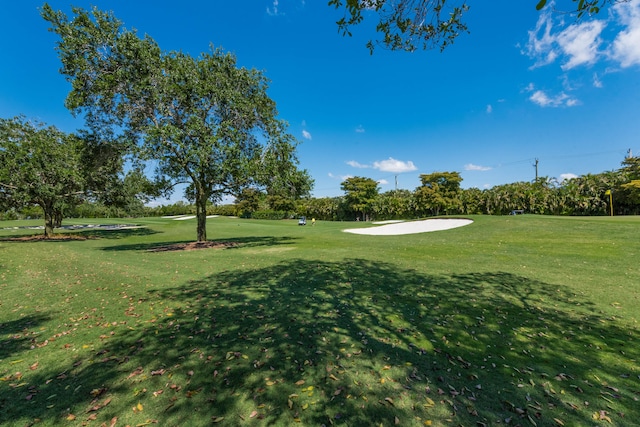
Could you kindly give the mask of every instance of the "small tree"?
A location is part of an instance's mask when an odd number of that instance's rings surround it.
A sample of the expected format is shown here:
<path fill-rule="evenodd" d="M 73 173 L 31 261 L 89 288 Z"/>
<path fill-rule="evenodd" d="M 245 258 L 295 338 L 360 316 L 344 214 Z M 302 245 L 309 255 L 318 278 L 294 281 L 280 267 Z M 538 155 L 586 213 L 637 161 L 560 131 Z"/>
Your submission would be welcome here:
<path fill-rule="evenodd" d="M 361 213 L 363 221 L 367 216 L 367 215 L 371 210 L 373 204 L 378 196 L 378 184 L 374 179 L 363 177 L 350 177 L 341 183 L 341 188 L 345 193 L 345 202 L 349 209 L 350 209 L 357 214 Z"/>
<path fill-rule="evenodd" d="M 623 167 L 621 172 L 628 181 L 620 185 L 624 206 L 622 207 L 626 208 L 627 213 L 637 213 L 640 208 L 640 157 L 627 157 L 622 163 Z"/>
<path fill-rule="evenodd" d="M 31 123 L 20 116 L 12 119 L 0 119 L 0 205 L 18 208 L 29 205 L 37 205 L 43 210 L 45 224 L 44 237 L 49 238 L 53 236 L 54 227 L 60 225 L 65 207 L 77 205 L 82 199 L 86 182 L 82 160 L 85 149 L 82 139 L 65 133 L 52 126 L 46 127 L 42 124 Z"/>
<path fill-rule="evenodd" d="M 237 197 L 236 195 L 235 202 L 238 215 L 245 217 L 250 217 L 251 213 L 258 211 L 260 209 L 260 205 L 265 197 L 265 194 L 254 188 L 244 188 Z"/>
<path fill-rule="evenodd" d="M 431 174 L 424 174 L 420 175 L 422 186 L 417 188 L 415 192 L 416 201 L 418 208 L 433 215 L 438 215 L 442 212 L 449 214 L 459 212 L 462 206 L 460 185 L 462 178 L 458 172 L 436 172 Z"/>

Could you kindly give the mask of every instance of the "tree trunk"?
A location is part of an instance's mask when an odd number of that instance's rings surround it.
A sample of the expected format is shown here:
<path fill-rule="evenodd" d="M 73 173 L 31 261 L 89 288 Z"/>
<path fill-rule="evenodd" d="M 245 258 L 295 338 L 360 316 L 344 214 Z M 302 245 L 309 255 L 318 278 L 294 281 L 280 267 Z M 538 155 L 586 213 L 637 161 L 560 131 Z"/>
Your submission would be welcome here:
<path fill-rule="evenodd" d="M 197 229 L 197 242 L 204 242 L 207 240 L 206 229 L 206 214 L 207 198 L 204 192 L 196 190 L 196 207 Z"/>
<path fill-rule="evenodd" d="M 54 227 L 60 228 L 62 225 L 62 223 L 63 213 L 61 208 L 54 210 Z"/>
<path fill-rule="evenodd" d="M 53 237 L 54 232 L 55 216 L 55 212 L 52 206 L 46 205 L 42 207 L 44 212 L 45 223 L 44 236 L 46 240 Z"/>

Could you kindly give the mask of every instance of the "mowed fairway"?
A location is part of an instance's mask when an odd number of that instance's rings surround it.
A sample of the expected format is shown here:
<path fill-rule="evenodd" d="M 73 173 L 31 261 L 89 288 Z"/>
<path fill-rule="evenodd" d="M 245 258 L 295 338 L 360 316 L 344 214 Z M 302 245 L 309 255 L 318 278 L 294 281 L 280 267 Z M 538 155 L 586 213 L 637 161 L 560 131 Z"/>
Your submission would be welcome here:
<path fill-rule="evenodd" d="M 115 231 L 92 230 L 64 232 L 89 238 L 64 241 L 24 241 L 8 240 L 35 231 L 0 229 L 0 425 L 81 426 L 331 425 L 476 426 L 635 426 L 640 418 L 640 232 L 640 217 L 563 218 L 527 216 L 508 217 L 471 216 L 472 224 L 451 230 L 400 236 L 373 236 L 344 233 L 342 229 L 372 224 L 320 222 L 302 227 L 295 221 L 262 221 L 215 217 L 208 220 L 209 239 L 233 244 L 224 248 L 187 251 L 152 251 L 158 247 L 195 240 L 195 220 L 176 221 L 169 219 L 92 220 L 139 224 L 142 228 Z M 3 222 L 1 228 L 19 223 Z"/>

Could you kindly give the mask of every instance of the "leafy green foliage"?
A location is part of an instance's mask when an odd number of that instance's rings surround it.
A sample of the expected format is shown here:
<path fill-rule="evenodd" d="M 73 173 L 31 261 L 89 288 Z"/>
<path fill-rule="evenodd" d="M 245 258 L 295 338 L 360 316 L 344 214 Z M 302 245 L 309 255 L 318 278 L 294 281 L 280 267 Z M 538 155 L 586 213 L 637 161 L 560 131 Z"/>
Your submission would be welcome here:
<path fill-rule="evenodd" d="M 465 1 L 460 5 L 449 6 L 454 2 L 443 0 L 405 0 L 398 2 L 379 0 L 362 1 L 354 0 L 330 0 L 328 4 L 338 9 L 345 8 L 345 16 L 337 21 L 338 28 L 345 35 L 351 35 L 350 28 L 363 22 L 367 14 L 373 11 L 379 16 L 379 22 L 376 27 L 376 31 L 381 34 L 381 39 L 376 41 L 370 40 L 366 45 L 372 54 L 376 46 L 381 45 L 391 50 L 413 51 L 419 48 L 426 49 L 439 48 L 441 51 L 454 42 L 459 35 L 468 31 L 466 24 L 462 20 L 463 16 L 469 9 Z"/>
<path fill-rule="evenodd" d="M 378 184 L 374 179 L 363 177 L 350 177 L 341 183 L 341 188 L 345 193 L 345 202 L 349 209 L 357 215 L 360 219 L 365 220 L 372 206 L 378 195 Z M 360 218 L 360 213 L 363 216 Z"/>
<path fill-rule="evenodd" d="M 621 2 L 630 1 L 628 0 L 571 0 L 574 4 L 574 9 L 570 11 L 576 14 L 578 19 L 582 18 L 585 14 L 589 15 L 594 14 L 598 14 L 602 8 L 610 4 Z M 539 10 L 543 9 L 549 2 L 546 0 L 541 0 L 536 4 L 536 9 Z"/>
<path fill-rule="evenodd" d="M 242 188 L 276 182 L 283 188 L 293 181 L 286 178 L 292 176 L 297 184 L 302 180 L 296 171 L 295 140 L 286 130 L 288 124 L 278 119 L 275 102 L 267 96 L 268 80 L 259 70 L 238 68 L 234 56 L 219 49 L 214 49 L 195 58 L 182 52 L 163 52 L 151 37 L 140 38 L 135 32 L 123 28 L 122 23 L 111 14 L 95 9 L 90 13 L 77 7 L 73 9 L 74 17 L 70 20 L 61 12 L 55 12 L 46 4 L 41 13 L 59 36 L 58 50 L 63 66 L 61 72 L 69 78 L 73 86 L 65 102 L 73 112 L 85 112 L 92 127 L 115 129 L 121 127 L 129 139 L 140 140 L 138 156 L 144 160 L 155 159 L 157 180 L 164 183 L 167 193 L 177 184 L 188 183 L 187 194 L 195 203 L 197 218 L 197 241 L 206 241 L 206 210 L 208 201 L 218 201 L 225 195 L 236 195 Z M 304 185 L 295 184 L 301 192 L 305 191 Z"/>
<path fill-rule="evenodd" d="M 401 0 L 397 1 L 385 0 L 329 0 L 328 5 L 340 10 L 344 10 L 344 16 L 336 22 L 339 30 L 344 35 L 351 36 L 351 27 L 362 24 L 368 16 L 374 14 L 378 16 L 376 31 L 381 35 L 379 40 L 371 40 L 366 44 L 371 53 L 380 45 L 391 50 L 414 51 L 419 48 L 424 50 L 437 48 L 441 51 L 451 45 L 460 34 L 469 32 L 466 24 L 463 19 L 465 13 L 469 11 L 469 6 L 465 0 Z M 604 7 L 617 2 L 617 0 L 571 0 L 574 5 L 566 12 L 574 13 L 579 20 L 585 15 L 597 14 Z M 547 4 L 548 0 L 541 0 L 535 6 L 536 10 L 542 10 Z"/>
<path fill-rule="evenodd" d="M 31 123 L 20 117 L 10 119 L 0 119 L 0 205 L 6 208 L 36 205 L 43 210 L 45 221 L 45 237 L 52 237 L 53 228 L 60 223 L 64 210 L 79 203 L 86 187 L 86 176 L 83 172 L 83 153 L 86 151 L 82 140 L 73 135 L 65 134 L 54 127 Z"/>
<path fill-rule="evenodd" d="M 458 212 L 461 206 L 461 190 L 460 185 L 462 178 L 458 172 L 437 172 L 430 174 L 424 174 L 420 175 L 422 185 L 416 189 L 416 201 L 419 212 L 430 212 L 431 215 L 439 215 L 442 211 L 444 214 Z"/>

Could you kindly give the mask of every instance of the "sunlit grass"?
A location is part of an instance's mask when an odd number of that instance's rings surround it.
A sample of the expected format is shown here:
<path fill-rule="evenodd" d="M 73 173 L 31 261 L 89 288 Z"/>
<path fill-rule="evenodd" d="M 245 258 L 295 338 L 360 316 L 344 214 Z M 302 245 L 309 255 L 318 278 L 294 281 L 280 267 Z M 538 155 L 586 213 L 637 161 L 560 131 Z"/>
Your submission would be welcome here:
<path fill-rule="evenodd" d="M 158 246 L 194 240 L 195 222 L 152 218 L 123 221 L 146 227 L 112 232 L 78 231 L 89 239 L 47 242 L 0 241 L 0 423 L 6 425 L 175 425 L 492 425 L 635 425 L 640 416 L 638 321 L 640 316 L 637 230 L 640 218 L 564 218 L 522 216 L 514 217 L 474 217 L 474 224 L 453 230 L 404 236 L 358 236 L 340 231 L 355 224 L 320 222 L 300 228 L 294 220 L 277 222 L 219 218 L 209 220 L 209 238 L 237 244 L 227 249 L 166 252 L 148 251 Z M 1 230 L 0 238 L 14 236 L 16 231 Z"/>

